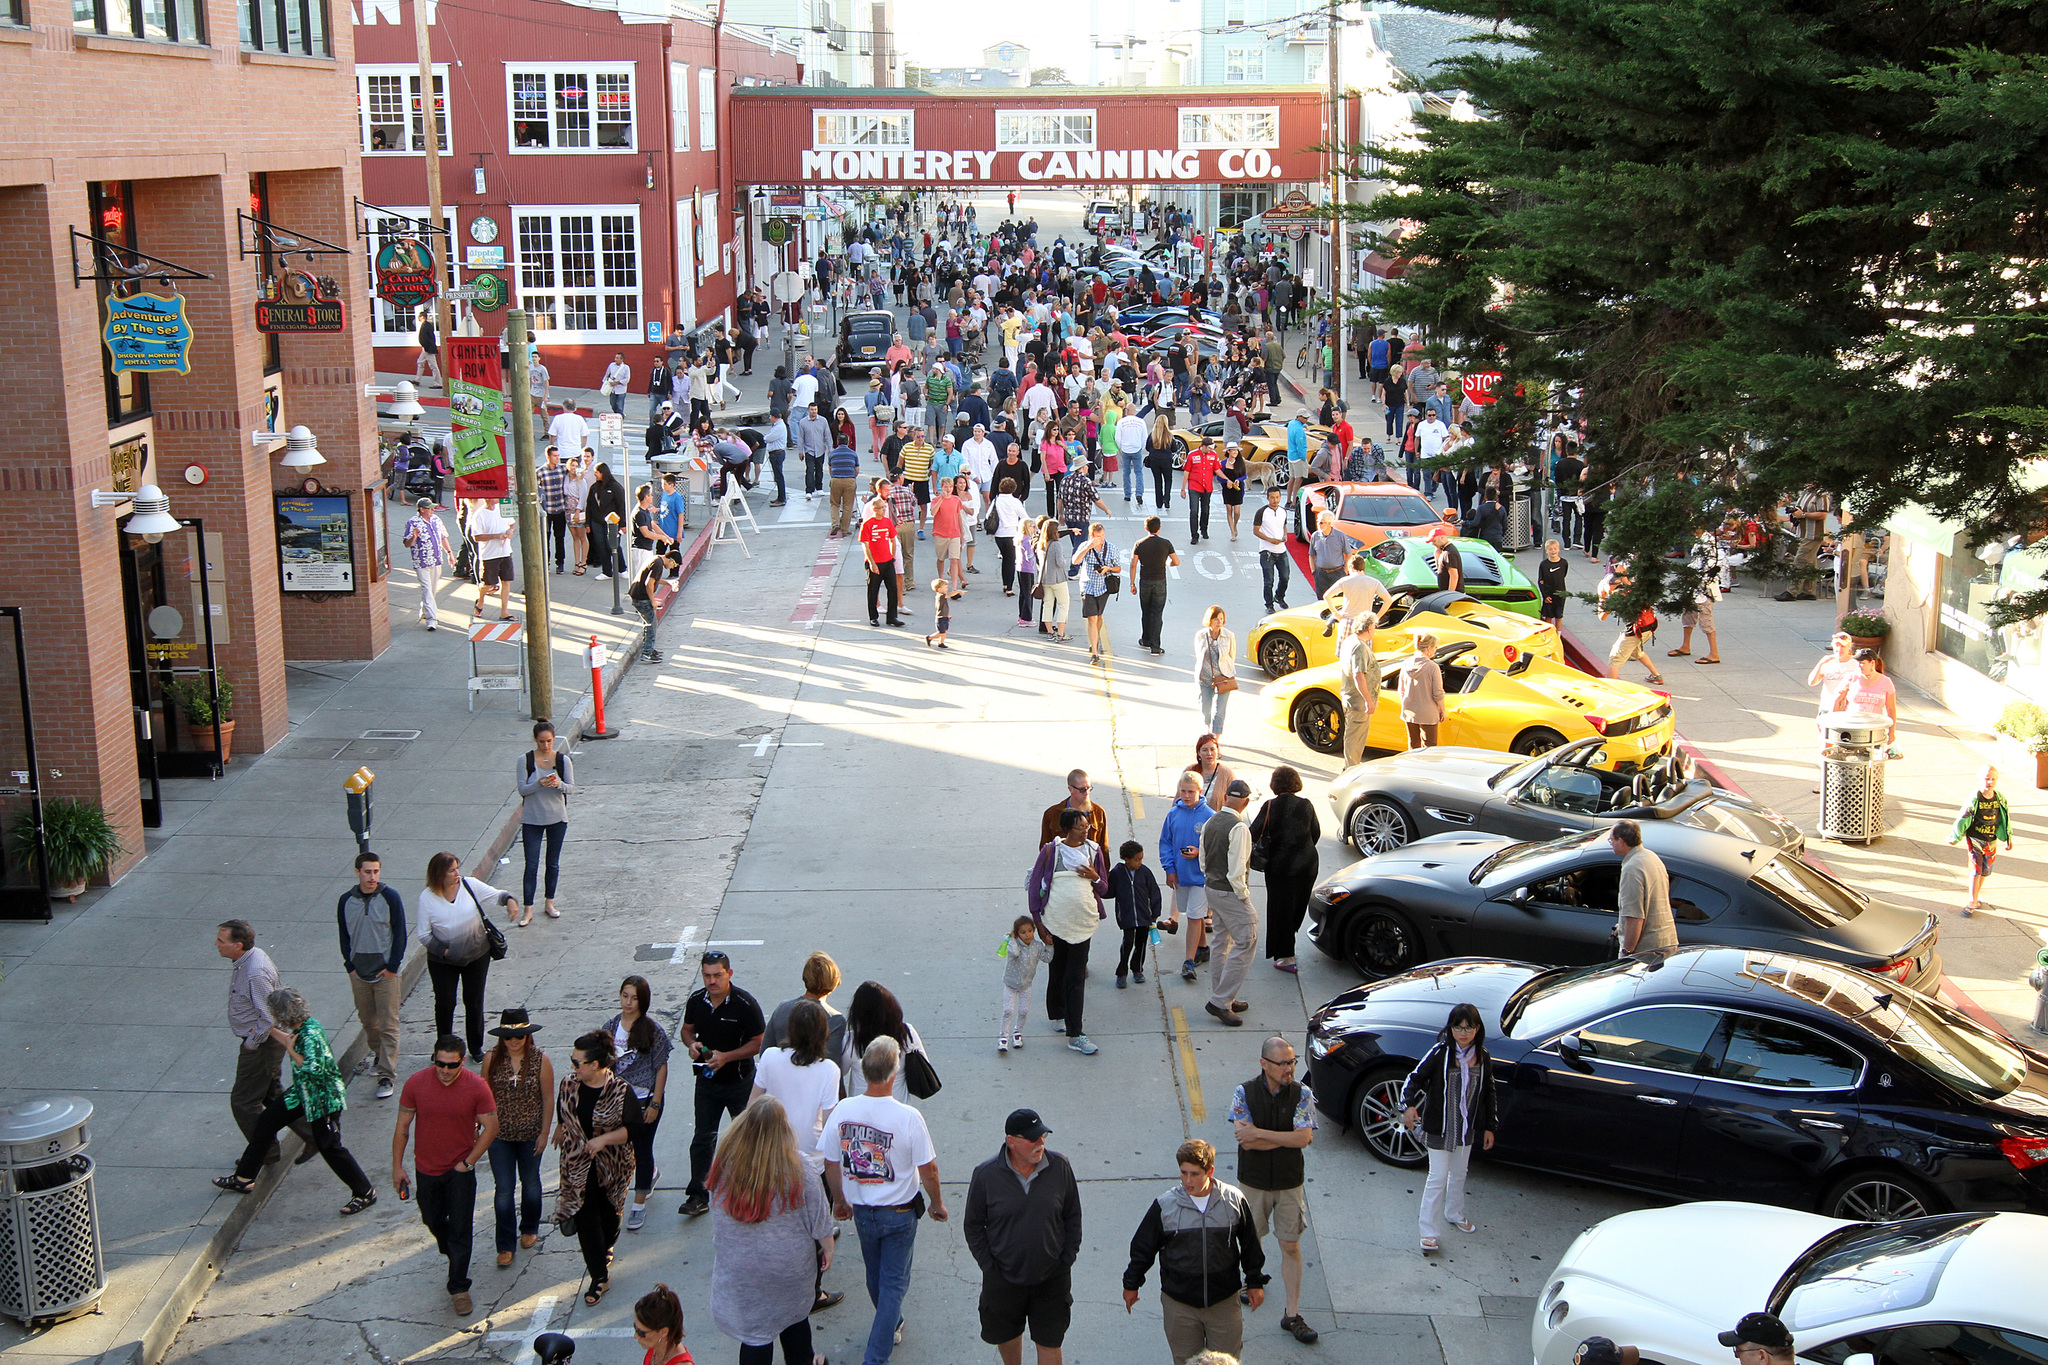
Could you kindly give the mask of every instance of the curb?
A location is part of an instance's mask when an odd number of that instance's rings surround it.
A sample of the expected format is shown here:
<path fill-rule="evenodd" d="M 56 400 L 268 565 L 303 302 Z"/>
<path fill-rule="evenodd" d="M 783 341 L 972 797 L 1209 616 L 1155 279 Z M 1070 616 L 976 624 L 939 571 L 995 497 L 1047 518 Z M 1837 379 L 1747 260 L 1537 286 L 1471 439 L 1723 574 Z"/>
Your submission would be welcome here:
<path fill-rule="evenodd" d="M 165 1302 L 135 1340 L 104 1351 L 95 1358 L 97 1365 L 157 1365 L 205 1296 L 246 1233 L 294 1165 L 282 1160 L 263 1169 L 252 1192 L 244 1195 L 208 1239 L 203 1250 L 179 1278 Z M 518 839 L 521 802 L 515 795 L 506 801 L 494 829 L 473 850 L 463 865 L 493 868 Z M 684 552 L 675 586 L 657 607 L 658 622 L 680 594 L 680 588 L 708 557 L 716 524 L 707 524 L 695 534 Z M 610 695 L 636 661 L 649 631 L 645 626 L 606 667 L 603 686 Z M 360 1023 L 337 1056 L 343 1077 L 352 1077 L 370 1049 Z M 401 973 L 403 1002 L 425 974 L 425 956 L 414 952 Z M 586 690 L 568 717 L 568 731 L 579 736 L 594 711 L 594 699 Z"/>

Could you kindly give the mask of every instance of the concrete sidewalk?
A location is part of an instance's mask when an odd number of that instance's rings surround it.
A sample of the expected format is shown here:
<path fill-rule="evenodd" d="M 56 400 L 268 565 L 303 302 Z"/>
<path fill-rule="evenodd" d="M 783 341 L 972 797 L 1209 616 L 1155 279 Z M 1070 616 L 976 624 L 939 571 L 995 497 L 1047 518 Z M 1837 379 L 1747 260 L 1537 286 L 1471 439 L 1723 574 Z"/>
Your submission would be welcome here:
<path fill-rule="evenodd" d="M 33 1334 L 0 1319 L 0 1359 L 14 1363 L 155 1359 L 261 1205 L 261 1195 L 225 1198 L 208 1183 L 227 1169 L 243 1143 L 227 1107 L 236 1047 L 224 1024 L 228 966 L 213 950 L 215 925 L 231 916 L 250 920 L 285 981 L 301 989 L 351 1067 L 362 1049 L 336 941 L 333 903 L 349 884 L 355 845 L 346 823 L 342 779 L 361 765 L 376 773 L 373 845 L 410 909 L 430 856 L 445 848 L 487 878 L 517 831 L 510 767 L 531 738 L 524 697 L 506 692 L 469 693 L 468 629 L 476 585 L 443 580 L 438 632 L 418 627 L 419 587 L 399 537 L 410 507 L 388 503 L 395 563 L 381 589 L 392 594 L 393 644 L 379 660 L 289 666 L 291 735 L 262 757 L 236 756 L 223 780 L 166 780 L 163 828 L 148 833 L 146 858 L 117 885 L 59 907 L 51 924 L 0 923 L 6 982 L 0 1005 L 10 1044 L 0 1055 L 0 1106 L 51 1093 L 82 1093 L 96 1106 L 90 1131 L 109 1284 L 98 1313 Z M 594 634 L 607 649 L 608 685 L 631 665 L 643 624 L 635 612 L 612 616 L 612 583 L 566 574 L 549 576 L 556 689 L 541 711 L 557 717 L 566 739 L 587 711 L 590 674 L 582 652 Z M 353 1134 L 366 1168 L 379 1171 L 382 1131 Z M 697 558 L 709 536 L 695 510 Z M 524 620 L 524 595 L 514 592 L 513 615 Z M 415 952 L 408 964 L 409 985 L 424 960 Z M 415 737 L 365 739 L 371 730 Z M 267 1171 L 264 1192 L 288 1166 Z"/>

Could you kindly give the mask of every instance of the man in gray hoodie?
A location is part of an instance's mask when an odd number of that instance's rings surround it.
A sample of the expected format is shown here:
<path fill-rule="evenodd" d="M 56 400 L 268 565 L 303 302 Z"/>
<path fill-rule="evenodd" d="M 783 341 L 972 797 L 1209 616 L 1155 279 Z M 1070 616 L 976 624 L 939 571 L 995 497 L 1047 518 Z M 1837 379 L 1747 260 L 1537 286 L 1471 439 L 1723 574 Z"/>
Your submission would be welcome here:
<path fill-rule="evenodd" d="M 796 422 L 797 442 L 804 460 L 806 496 L 812 498 L 820 495 L 825 488 L 825 462 L 834 442 L 830 424 L 820 413 L 819 403 L 814 401 L 807 405 L 805 415 Z"/>
<path fill-rule="evenodd" d="M 357 886 L 339 896 L 337 907 L 340 947 L 353 998 L 378 1074 L 376 1098 L 389 1098 L 394 1091 L 400 1032 L 399 1013 L 402 996 L 401 970 L 405 949 L 407 926 L 402 897 L 392 888 L 381 884 L 381 861 L 376 853 L 366 850 L 355 856 Z"/>

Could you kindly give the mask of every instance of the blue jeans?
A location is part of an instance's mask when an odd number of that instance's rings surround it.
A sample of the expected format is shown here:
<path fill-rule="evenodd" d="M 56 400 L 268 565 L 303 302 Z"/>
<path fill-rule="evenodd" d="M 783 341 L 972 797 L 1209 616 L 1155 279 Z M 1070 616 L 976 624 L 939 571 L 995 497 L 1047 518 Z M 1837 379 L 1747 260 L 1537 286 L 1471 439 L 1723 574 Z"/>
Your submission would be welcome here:
<path fill-rule="evenodd" d="M 1209 683 L 1198 683 L 1200 710 L 1205 731 L 1221 738 L 1227 707 L 1229 692 L 1216 692 Z"/>
<path fill-rule="evenodd" d="M 566 831 L 566 821 L 559 821 L 546 826 L 521 824 L 524 858 L 522 906 L 532 907 L 540 869 L 542 845 L 545 841 L 545 896 L 549 901 L 555 898 L 558 883 L 560 855 Z"/>
<path fill-rule="evenodd" d="M 616 414 L 623 414 L 625 398 L 624 392 L 615 392 L 608 396 L 612 411 Z"/>
<path fill-rule="evenodd" d="M 1386 434 L 1394 439 L 1397 444 L 1401 442 L 1405 435 L 1407 410 L 1405 402 L 1397 399 L 1387 405 L 1385 425 Z"/>
<path fill-rule="evenodd" d="M 1145 478 L 1140 456 L 1128 453 L 1119 453 L 1119 460 L 1124 496 L 1127 500 L 1135 498 L 1142 503 L 1145 493 Z"/>
<path fill-rule="evenodd" d="M 894 1333 L 902 1320 L 901 1309 L 910 1278 L 918 1219 L 908 1210 L 881 1209 L 855 1205 L 852 1209 L 866 1271 L 867 1288 L 875 1312 L 862 1365 L 887 1365 L 893 1351 Z"/>
<path fill-rule="evenodd" d="M 538 1232 L 543 1206 L 542 1184 L 540 1171 L 541 1155 L 533 1139 L 516 1140 L 498 1139 L 487 1150 L 495 1188 L 496 1250 L 502 1253 L 515 1250 L 518 1235 L 532 1235 Z M 515 1226 L 515 1180 L 517 1185 L 518 1213 Z"/>
<path fill-rule="evenodd" d="M 1288 553 L 1261 550 L 1259 554 L 1265 603 L 1269 611 L 1285 605 L 1285 597 L 1289 580 L 1289 557 Z"/>

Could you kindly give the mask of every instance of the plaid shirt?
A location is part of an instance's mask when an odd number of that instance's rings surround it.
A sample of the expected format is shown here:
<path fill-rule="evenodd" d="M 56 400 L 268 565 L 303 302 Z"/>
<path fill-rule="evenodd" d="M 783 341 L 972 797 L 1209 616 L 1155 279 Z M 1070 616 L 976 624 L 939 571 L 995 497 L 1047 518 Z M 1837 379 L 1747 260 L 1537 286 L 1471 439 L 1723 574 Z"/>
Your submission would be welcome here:
<path fill-rule="evenodd" d="M 570 509 L 565 484 L 565 471 L 559 466 L 543 465 L 536 470 L 539 505 L 542 512 L 546 514 L 566 513 Z"/>
<path fill-rule="evenodd" d="M 917 515 L 917 506 L 913 492 L 908 482 L 892 482 L 884 486 L 884 494 L 898 527 L 914 522 Z"/>

